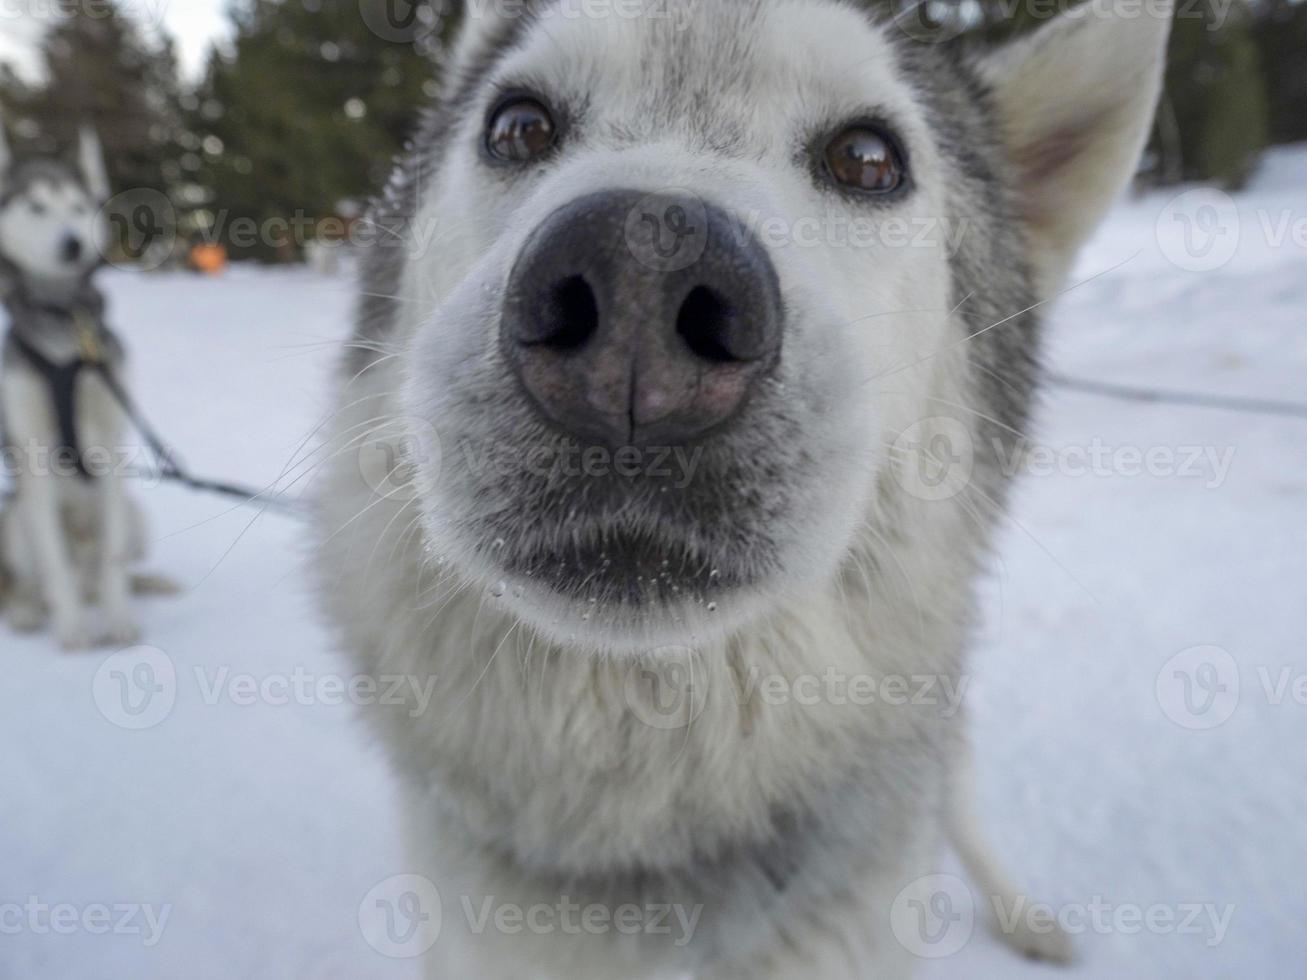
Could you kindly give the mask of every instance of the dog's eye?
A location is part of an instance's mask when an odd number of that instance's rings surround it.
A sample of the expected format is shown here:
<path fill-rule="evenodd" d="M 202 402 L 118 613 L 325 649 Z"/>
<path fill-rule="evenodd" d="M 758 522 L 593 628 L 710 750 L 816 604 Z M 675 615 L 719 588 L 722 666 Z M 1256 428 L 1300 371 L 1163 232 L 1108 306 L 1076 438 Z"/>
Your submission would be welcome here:
<path fill-rule="evenodd" d="M 32 214 L 39 216 L 43 216 L 47 213 L 47 209 L 45 205 L 35 201 L 29 202 L 29 208 Z"/>
<path fill-rule="evenodd" d="M 880 194 L 889 193 L 901 186 L 905 178 L 905 169 L 899 153 L 892 141 L 884 133 L 869 125 L 857 125 L 844 130 L 828 144 L 825 156 L 826 166 L 831 176 L 842 185 L 864 192 Z"/>
<path fill-rule="evenodd" d="M 555 123 L 549 111 L 539 100 L 528 97 L 516 97 L 501 104 L 490 117 L 487 129 L 487 148 L 494 158 L 507 162 L 523 163 L 539 157 L 551 148 L 555 139 Z"/>

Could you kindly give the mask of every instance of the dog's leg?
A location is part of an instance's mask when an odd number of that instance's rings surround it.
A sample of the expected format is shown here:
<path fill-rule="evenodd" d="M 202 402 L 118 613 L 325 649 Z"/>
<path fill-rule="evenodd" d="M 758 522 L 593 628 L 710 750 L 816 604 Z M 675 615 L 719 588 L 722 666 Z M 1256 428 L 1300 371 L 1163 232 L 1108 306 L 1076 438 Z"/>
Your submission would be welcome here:
<path fill-rule="evenodd" d="M 945 819 L 948 834 L 955 849 L 979 891 L 982 904 L 987 908 L 992 930 L 997 937 L 1017 952 L 1036 959 L 1065 964 L 1073 959 L 1074 951 L 1069 937 L 1058 926 L 1041 924 L 1038 928 L 1018 911 L 1033 904 L 1029 897 L 1021 892 L 1008 876 L 984 835 L 977 815 L 974 759 L 969 745 L 962 751 L 951 778 L 950 796 Z M 1005 922 L 996 912 L 1000 907 L 1011 918 Z"/>
<path fill-rule="evenodd" d="M 131 581 L 129 569 L 143 543 L 136 540 L 136 526 L 123 475 L 114 464 L 96 475 L 90 524 L 95 545 L 95 565 L 90 571 L 96 582 L 95 590 L 106 621 L 107 631 L 105 638 L 111 644 L 127 645 L 139 641 L 140 632 L 131 604 Z M 108 450 L 107 457 L 116 462 L 126 424 L 121 407 L 103 378 L 91 376 L 85 380 L 79 415 L 79 430 L 87 446 L 97 446 Z"/>
<path fill-rule="evenodd" d="M 135 565 L 144 561 L 147 556 L 147 527 L 144 513 L 139 503 L 129 494 L 125 494 L 125 500 L 129 526 L 129 565 Z M 182 592 L 182 586 L 170 578 L 161 574 L 138 572 L 130 575 L 130 590 L 133 595 L 139 597 L 159 597 L 174 596 Z"/>
<path fill-rule="evenodd" d="M 66 650 L 88 649 L 92 642 L 92 634 L 65 533 L 59 490 L 53 475 L 21 476 L 17 504 L 19 517 L 26 529 L 44 600 L 50 607 L 57 639 Z"/>
<path fill-rule="evenodd" d="M 797 904 L 774 923 L 765 947 L 752 954 L 713 963 L 696 973 L 695 980 L 790 980 L 800 977 L 810 980 L 905 980 L 912 976 L 919 961 L 894 932 L 893 909 L 900 881 L 911 880 L 912 876 L 903 870 L 896 874 L 871 874 L 860 888 L 815 903 Z"/>
<path fill-rule="evenodd" d="M 28 623 L 42 603 L 50 609 L 57 638 L 65 649 L 83 649 L 91 645 L 92 636 L 66 533 L 63 492 L 58 476 L 50 470 L 48 456 L 44 461 L 34 452 L 16 474 L 17 491 L 14 514 L 18 532 L 23 539 L 15 554 L 31 559 L 27 568 L 16 568 L 20 591 L 28 581 L 39 603 L 26 609 Z M 58 430 L 43 382 L 28 371 L 11 369 L 7 364 L 0 376 L 0 394 L 5 422 L 14 446 L 48 447 L 56 443 Z"/>
<path fill-rule="evenodd" d="M 130 644 L 138 641 L 141 635 L 130 604 L 131 581 L 128 568 L 132 559 L 131 518 L 125 488 L 119 475 L 111 472 L 98 480 L 99 566 L 99 597 L 107 622 L 107 639 L 114 644 Z"/>
<path fill-rule="evenodd" d="M 44 626 L 49 613 L 41 599 L 35 562 L 27 537 L 12 506 L 7 512 L 0 516 L 0 549 L 4 555 L 5 569 L 9 578 L 9 590 L 5 607 L 6 618 L 11 628 L 20 633 L 35 632 Z"/>
<path fill-rule="evenodd" d="M 33 633 L 42 629 L 46 622 L 48 614 L 41 600 L 31 590 L 17 587 L 9 596 L 6 608 L 6 619 L 12 629 L 19 633 Z"/>

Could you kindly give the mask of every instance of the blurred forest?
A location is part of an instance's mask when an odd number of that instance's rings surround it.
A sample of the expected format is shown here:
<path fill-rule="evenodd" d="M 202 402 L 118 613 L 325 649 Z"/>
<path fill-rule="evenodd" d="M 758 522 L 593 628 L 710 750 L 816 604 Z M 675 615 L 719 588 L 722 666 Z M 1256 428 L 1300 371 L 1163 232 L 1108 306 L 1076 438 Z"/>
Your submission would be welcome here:
<path fill-rule="evenodd" d="M 106 148 L 115 190 L 146 188 L 166 194 L 188 239 L 222 239 L 235 220 L 300 222 L 303 234 L 227 243 L 236 259 L 293 260 L 329 217 L 348 221 L 382 184 L 420 109 L 436 93 L 439 68 L 458 19 L 458 0 L 232 0 L 233 40 L 213 52 L 200 79 L 181 79 L 172 40 L 132 21 L 123 8 L 113 16 L 72 13 L 53 22 L 42 41 L 40 81 L 26 80 L 9 66 L 0 64 L 0 115 L 20 152 L 52 152 L 70 146 L 78 125 L 95 122 Z M 1250 178 L 1266 145 L 1307 139 L 1307 3 L 1299 0 L 1183 0 L 1184 14 L 1177 19 L 1163 104 L 1141 179 L 1155 184 L 1206 179 L 1234 189 Z M 1005 37 L 1047 20 L 1056 0 L 1024 3 L 1019 0 L 865 0 L 913 21 L 912 36 L 950 44 Z"/>

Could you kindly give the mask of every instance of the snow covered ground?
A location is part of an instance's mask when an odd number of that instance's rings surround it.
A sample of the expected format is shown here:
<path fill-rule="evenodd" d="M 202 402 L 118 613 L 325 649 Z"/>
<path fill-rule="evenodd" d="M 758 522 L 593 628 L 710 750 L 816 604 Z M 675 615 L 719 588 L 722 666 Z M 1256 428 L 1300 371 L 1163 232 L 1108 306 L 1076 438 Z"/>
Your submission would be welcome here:
<path fill-rule="evenodd" d="M 987 619 L 971 692 L 980 750 L 983 808 L 994 838 L 1023 884 L 1081 930 L 1075 978 L 1287 978 L 1301 975 L 1307 920 L 1307 680 L 1307 421 L 1117 401 L 1051 389 L 986 597 Z M 359 924 L 360 903 L 374 885 L 404 870 L 394 839 L 391 779 L 348 704 L 241 702 L 244 681 L 340 674 L 306 591 L 300 530 L 290 519 L 229 510 L 224 501 L 157 486 L 141 490 L 156 535 L 152 565 L 187 584 L 185 597 L 144 605 L 146 630 L 167 695 L 133 716 L 118 698 L 122 660 L 58 654 L 47 639 L 0 634 L 0 980 L 87 978 L 413 978 L 415 964 L 374 951 Z M 1077 376 L 1167 388 L 1307 401 L 1307 148 L 1273 154 L 1254 187 L 1236 200 L 1161 194 L 1122 204 L 1082 260 L 1080 279 L 1112 270 L 1065 295 L 1052 317 L 1052 363 Z M 261 484 L 276 480 L 325 409 L 326 376 L 351 303 L 349 284 L 298 274 L 239 270 L 224 280 L 106 275 L 116 318 L 134 351 L 138 398 L 196 471 Z M 966 942 L 964 913 L 953 956 L 922 963 L 925 978 L 1054 977 L 1055 970 L 1015 961 L 979 929 Z"/>

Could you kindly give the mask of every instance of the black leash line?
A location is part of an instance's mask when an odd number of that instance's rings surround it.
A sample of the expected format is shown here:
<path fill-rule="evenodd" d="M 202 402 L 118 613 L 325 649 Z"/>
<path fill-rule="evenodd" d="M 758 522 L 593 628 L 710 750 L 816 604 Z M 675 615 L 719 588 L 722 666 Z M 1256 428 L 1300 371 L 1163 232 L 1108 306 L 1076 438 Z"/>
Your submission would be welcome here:
<path fill-rule="evenodd" d="M 1295 418 L 1307 418 L 1307 404 L 1274 400 L 1219 396 L 1201 393 L 1169 391 L 1101 382 L 1074 377 L 1051 371 L 1047 376 L 1050 383 L 1064 389 L 1111 398 L 1147 403 L 1168 404 Z"/>
<path fill-rule="evenodd" d="M 174 454 L 145 418 L 113 373 L 104 366 L 99 364 L 99 373 L 111 393 L 158 461 L 157 475 L 162 481 L 174 483 L 196 491 L 209 492 L 238 499 L 244 503 L 263 506 L 290 515 L 303 516 L 305 510 L 302 505 L 279 494 L 225 482 L 195 477 L 178 463 Z"/>
<path fill-rule="evenodd" d="M 1102 397 L 1153 404 L 1168 404 L 1272 416 L 1307 419 L 1307 404 L 1273 400 L 1220 396 L 1194 392 L 1170 391 L 1102 382 L 1075 377 L 1051 371 L 1047 376 L 1050 383 L 1064 389 Z M 257 490 L 235 484 L 195 477 L 177 463 L 174 455 L 146 420 L 129 396 L 109 370 L 103 369 L 101 373 L 111 392 L 159 462 L 158 478 L 198 491 L 208 492 L 235 498 L 246 504 L 260 505 L 293 516 L 305 516 L 305 506 L 280 494 Z"/>

